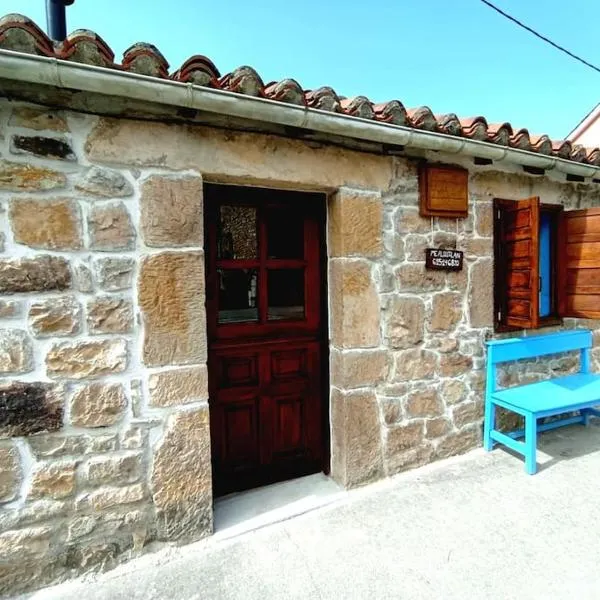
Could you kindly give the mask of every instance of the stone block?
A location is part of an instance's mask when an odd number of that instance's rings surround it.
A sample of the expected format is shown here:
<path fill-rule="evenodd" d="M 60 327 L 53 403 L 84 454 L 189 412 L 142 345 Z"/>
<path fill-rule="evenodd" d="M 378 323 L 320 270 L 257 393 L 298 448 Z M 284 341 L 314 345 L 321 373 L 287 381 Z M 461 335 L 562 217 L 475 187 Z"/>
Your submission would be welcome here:
<path fill-rule="evenodd" d="M 159 372 L 150 375 L 148 386 L 150 397 L 149 402 L 151 406 L 167 407 L 208 400 L 208 377 L 206 365 L 202 365 L 197 367 L 174 369 Z"/>
<path fill-rule="evenodd" d="M 452 414 L 452 416 L 455 426 L 459 429 L 463 428 L 464 426 L 476 423 L 480 424 L 483 420 L 484 406 L 482 401 L 475 401 L 473 402 L 467 402 L 454 407 Z"/>
<path fill-rule="evenodd" d="M 332 438 L 331 440 L 332 465 L 331 476 L 344 487 L 354 487 L 381 478 L 383 473 L 381 438 L 381 428 L 378 403 L 374 392 L 364 390 L 345 393 L 333 387 L 331 398 Z"/>
<path fill-rule="evenodd" d="M 478 202 L 473 204 L 474 210 L 475 231 L 478 236 L 491 238 L 493 235 L 494 224 L 493 213 L 493 204 L 490 200 L 486 202 Z"/>
<path fill-rule="evenodd" d="M 456 377 L 468 372 L 473 368 L 473 361 L 472 357 L 461 354 L 462 353 L 453 353 L 443 354 L 440 356 L 439 371 L 440 376 L 445 377 Z"/>
<path fill-rule="evenodd" d="M 65 137 L 49 137 L 40 135 L 36 136 L 12 135 L 10 141 L 10 153 L 18 155 L 32 155 L 40 158 L 62 160 L 73 162 L 77 160 L 70 143 Z"/>
<path fill-rule="evenodd" d="M 409 234 L 405 236 L 404 240 L 405 246 L 405 253 L 407 261 L 419 261 L 421 262 L 425 260 L 425 249 L 432 246 L 428 236 L 424 235 Z"/>
<path fill-rule="evenodd" d="M 450 233 L 442 231 L 436 231 L 433 236 L 433 244 L 435 248 L 450 249 L 455 249 L 457 246 L 457 237 L 456 233 Z"/>
<path fill-rule="evenodd" d="M 104 167 L 92 166 L 80 176 L 75 185 L 76 189 L 93 196 L 107 198 L 116 198 L 127 197 L 133 195 L 134 190 L 132 185 L 123 174 L 118 171 Z"/>
<path fill-rule="evenodd" d="M 135 233 L 129 213 L 123 202 L 116 203 L 95 203 L 91 209 L 88 218 L 88 227 L 91 249 L 105 251 L 128 250 L 133 249 L 135 244 Z"/>
<path fill-rule="evenodd" d="M 435 331 L 450 331 L 454 329 L 462 317 L 462 295 L 454 292 L 443 292 L 433 295 L 430 324 L 430 330 Z"/>
<path fill-rule="evenodd" d="M 422 420 L 391 427 L 386 430 L 385 443 L 385 452 L 386 460 L 389 461 L 396 455 L 418 447 L 421 445 L 424 439 L 424 425 Z"/>
<path fill-rule="evenodd" d="M 75 287 L 79 292 L 84 293 L 91 293 L 94 291 L 94 287 L 92 275 L 91 271 L 88 265 L 84 263 L 79 263 L 74 267 L 75 279 Z"/>
<path fill-rule="evenodd" d="M 53 434 L 35 436 L 29 437 L 27 441 L 34 456 L 39 460 L 49 458 L 60 458 L 70 456 L 78 456 L 90 454 L 100 454 L 115 451 L 118 445 L 118 438 L 116 433 L 110 433 L 102 434 L 94 433 L 94 435 L 80 434 L 63 434 L 51 433 Z"/>
<path fill-rule="evenodd" d="M 21 437 L 43 432 L 54 431 L 61 428 L 63 419 L 63 406 L 64 402 L 62 388 L 53 384 L 35 382 L 5 381 L 0 384 L 0 438 L 9 437 Z"/>
<path fill-rule="evenodd" d="M 451 380 L 443 381 L 441 385 L 441 396 L 446 405 L 449 406 L 457 404 L 465 400 L 468 393 L 466 385 L 460 380 L 453 379 Z"/>
<path fill-rule="evenodd" d="M 437 359 L 435 353 L 415 348 L 396 353 L 394 356 L 394 373 L 393 378 L 394 382 L 402 382 L 416 380 L 428 379 L 432 377 L 436 371 Z"/>
<path fill-rule="evenodd" d="M 481 435 L 478 428 L 473 427 L 462 430 L 456 433 L 452 433 L 445 438 L 441 440 L 436 449 L 436 457 L 443 458 L 464 453 L 480 445 L 481 441 Z"/>
<path fill-rule="evenodd" d="M 425 423 L 425 437 L 429 439 L 432 438 L 438 438 L 443 436 L 449 433 L 452 429 L 452 423 L 448 418 L 444 417 L 437 417 L 435 418 L 427 419 Z"/>
<path fill-rule="evenodd" d="M 132 301 L 127 298 L 111 296 L 97 296 L 87 304 L 87 319 L 88 329 L 91 334 L 112 333 L 126 334 L 132 332 L 134 324 Z"/>
<path fill-rule="evenodd" d="M 31 340 L 25 331 L 14 329 L 0 329 L 0 374 L 13 374 L 26 373 L 32 371 L 34 367 L 33 348 Z"/>
<path fill-rule="evenodd" d="M 63 461 L 59 462 L 45 462 L 37 464 L 32 475 L 32 480 L 28 495 L 28 499 L 44 499 L 51 498 L 57 500 L 63 499 L 72 495 L 75 490 L 75 480 L 77 464 L 76 461 Z"/>
<path fill-rule="evenodd" d="M 23 309 L 23 306 L 21 302 L 16 300 L 0 300 L 0 318 L 5 319 L 9 319 L 21 317 Z"/>
<path fill-rule="evenodd" d="M 24 106 L 14 106 L 8 125 L 40 131 L 53 131 L 61 133 L 68 132 L 69 130 L 64 113 L 43 108 L 30 107 Z"/>
<path fill-rule="evenodd" d="M 127 401 L 122 384 L 92 383 L 77 390 L 73 395 L 71 402 L 70 416 L 72 424 L 79 427 L 100 427 L 113 425 L 122 417 Z"/>
<path fill-rule="evenodd" d="M 10 204 L 9 215 L 15 242 L 34 248 L 57 250 L 79 250 L 82 246 L 81 219 L 79 205 L 73 200 L 64 198 L 42 199 L 24 199 L 13 199 Z"/>
<path fill-rule="evenodd" d="M 0 503 L 9 502 L 17 498 L 22 477 L 19 453 L 15 445 L 11 442 L 2 442 L 0 445 Z"/>
<path fill-rule="evenodd" d="M 206 362 L 206 321 L 204 303 L 204 279 L 203 254 L 198 252 L 168 252 L 145 257 L 142 262 L 138 288 L 138 299 L 144 325 L 143 360 L 147 366 L 156 366 L 185 364 Z"/>
<path fill-rule="evenodd" d="M 389 476 L 411 469 L 422 466 L 432 461 L 434 451 L 432 446 L 427 442 L 422 442 L 419 446 L 405 451 L 395 452 L 386 456 L 386 471 Z"/>
<path fill-rule="evenodd" d="M 199 409 L 177 412 L 169 417 L 163 439 L 154 450 L 151 479 L 152 498 L 157 512 L 158 534 L 159 540 L 178 541 L 197 539 L 212 533 L 212 488 L 209 413 L 208 406 Z"/>
<path fill-rule="evenodd" d="M 0 293 L 4 294 L 55 291 L 62 291 L 71 287 L 71 274 L 69 268 L 69 264 L 65 259 L 53 256 L 42 255 L 34 258 L 6 259 L 0 259 Z"/>
<path fill-rule="evenodd" d="M 420 293 L 441 290 L 446 286 L 446 274 L 441 271 L 431 271 L 425 269 L 425 262 L 401 264 L 395 271 L 398 283 L 398 289 L 401 293 L 414 292 Z"/>
<path fill-rule="evenodd" d="M 162 176 L 156 175 L 148 178 L 141 186 L 141 217 L 140 226 L 146 246 L 161 247 L 203 246 L 203 191 L 202 178 L 198 176 Z"/>
<path fill-rule="evenodd" d="M 371 273 L 371 266 L 367 261 L 359 259 L 332 259 L 330 263 L 330 275 L 329 286 L 331 321 L 331 339 L 334 346 L 340 348 L 366 348 L 378 346 L 380 342 L 380 312 L 379 297 Z"/>
<path fill-rule="evenodd" d="M 407 398 L 405 404 L 405 410 L 409 419 L 426 417 L 430 418 L 434 417 L 441 416 L 444 410 L 443 404 L 436 389 L 428 388 L 430 389 L 417 390 L 410 393 Z"/>
<path fill-rule="evenodd" d="M 90 510 L 98 512 L 111 508 L 139 502 L 145 498 L 144 484 L 138 483 L 136 484 L 120 487 L 104 487 L 89 493 L 77 499 L 76 506 L 76 510 Z"/>
<path fill-rule="evenodd" d="M 81 307 L 75 298 L 71 296 L 60 297 L 33 303 L 30 308 L 29 313 L 29 326 L 34 335 L 39 338 L 57 336 L 55 337 L 75 335 L 80 332 L 81 326 Z"/>
<path fill-rule="evenodd" d="M 142 473 L 142 454 L 138 452 L 124 454 L 94 457 L 89 460 L 84 469 L 84 478 L 87 483 L 94 486 L 112 483 L 121 485 L 124 483 L 130 484 L 139 480 Z"/>
<path fill-rule="evenodd" d="M 430 233 L 432 230 L 431 218 L 420 217 L 418 210 L 416 208 L 412 208 L 401 207 L 395 214 L 395 230 L 402 236 L 410 234 L 423 234 Z"/>
<path fill-rule="evenodd" d="M 340 351 L 331 349 L 331 384 L 342 389 L 350 389 L 377 385 L 385 379 L 388 369 L 388 352 L 383 350 Z"/>
<path fill-rule="evenodd" d="M 390 397 L 383 397 L 379 400 L 385 425 L 392 425 L 402 421 L 403 415 L 402 404 L 400 398 Z"/>
<path fill-rule="evenodd" d="M 328 237 L 331 256 L 338 257 L 356 256 L 369 257 L 375 257 L 380 256 L 383 248 L 382 239 L 383 204 L 380 193 L 374 192 L 362 192 L 341 187 L 332 198 L 329 204 L 329 232 Z"/>
<path fill-rule="evenodd" d="M 245 182 L 263 185 L 300 184 L 303 188 L 310 186 L 316 189 L 335 189 L 342 187 L 376 190 L 387 190 L 393 177 L 394 157 L 376 155 L 328 145 L 317 146 L 301 141 L 264 134 L 238 132 L 207 127 L 197 128 L 180 125 L 119 119 L 101 118 L 88 137 L 85 147 L 88 158 L 93 162 L 131 165 L 141 167 L 157 167 L 177 170 L 200 169 L 205 173 L 225 173 L 232 178 L 243 178 Z"/>
<path fill-rule="evenodd" d="M 472 327 L 493 327 L 493 322 L 494 299 L 493 294 L 494 285 L 493 268 L 493 259 L 483 258 L 471 266 L 470 270 L 469 305 L 470 323 Z"/>
<path fill-rule="evenodd" d="M 65 174 L 51 169 L 28 164 L 8 162 L 0 159 L 0 190 L 17 192 L 40 191 L 45 191 L 65 188 L 67 180 Z"/>
<path fill-rule="evenodd" d="M 119 291 L 131 288 L 135 265 L 133 260 L 129 258 L 105 258 L 96 260 L 95 267 L 96 278 L 101 289 L 108 291 Z"/>
<path fill-rule="evenodd" d="M 61 377 L 69 379 L 84 379 L 119 373 L 124 371 L 127 367 L 128 361 L 127 345 L 125 340 L 116 338 L 94 341 L 86 341 L 55 343 L 46 354 L 46 363 L 48 375 L 52 377 Z"/>
<path fill-rule="evenodd" d="M 53 533 L 52 527 L 48 526 L 43 526 L 14 531 L 7 531 L 0 534 L 0 561 L 6 562 L 15 560 L 38 559 L 46 555 L 50 547 L 50 539 Z"/>
<path fill-rule="evenodd" d="M 386 323 L 385 330 L 388 343 L 392 348 L 397 349 L 408 348 L 421 342 L 424 336 L 424 324 L 425 306 L 423 301 L 419 298 L 410 297 L 394 296 L 389 307 Z"/>

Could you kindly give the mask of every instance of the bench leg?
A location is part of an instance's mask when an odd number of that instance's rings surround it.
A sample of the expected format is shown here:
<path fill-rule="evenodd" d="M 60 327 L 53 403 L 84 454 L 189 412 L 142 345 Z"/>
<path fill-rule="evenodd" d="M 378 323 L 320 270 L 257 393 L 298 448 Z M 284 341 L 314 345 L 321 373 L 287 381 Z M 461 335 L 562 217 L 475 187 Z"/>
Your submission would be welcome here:
<path fill-rule="evenodd" d="M 530 475 L 535 474 L 537 469 L 536 458 L 537 436 L 537 419 L 535 414 L 530 413 L 525 416 L 525 462 L 526 472 Z"/>
<path fill-rule="evenodd" d="M 493 441 L 491 437 L 491 431 L 493 431 L 495 427 L 495 421 L 496 407 L 494 403 L 490 401 L 486 402 L 486 406 L 484 422 L 484 449 L 487 451 L 491 451 L 493 447 Z"/>
<path fill-rule="evenodd" d="M 582 418 L 582 424 L 587 427 L 589 425 L 589 421 L 591 413 L 588 409 L 581 409 L 580 413 Z"/>

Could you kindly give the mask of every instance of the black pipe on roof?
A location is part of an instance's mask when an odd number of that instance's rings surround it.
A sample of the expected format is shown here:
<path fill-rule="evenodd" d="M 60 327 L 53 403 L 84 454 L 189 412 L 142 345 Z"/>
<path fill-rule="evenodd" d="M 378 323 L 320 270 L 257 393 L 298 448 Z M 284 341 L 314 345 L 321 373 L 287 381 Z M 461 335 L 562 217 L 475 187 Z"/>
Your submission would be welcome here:
<path fill-rule="evenodd" d="M 46 0 L 46 10 L 48 34 L 51 39 L 58 42 L 63 41 L 66 36 L 66 6 L 72 5 L 75 0 Z"/>

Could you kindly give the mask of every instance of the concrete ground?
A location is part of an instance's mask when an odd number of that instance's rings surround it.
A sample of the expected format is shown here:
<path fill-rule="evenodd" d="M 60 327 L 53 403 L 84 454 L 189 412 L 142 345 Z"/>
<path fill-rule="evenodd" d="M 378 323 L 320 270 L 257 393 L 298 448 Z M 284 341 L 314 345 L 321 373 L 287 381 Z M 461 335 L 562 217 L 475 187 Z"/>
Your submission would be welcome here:
<path fill-rule="evenodd" d="M 600 421 L 587 428 L 571 427 L 542 435 L 539 474 L 527 477 L 520 459 L 499 448 L 489 455 L 478 449 L 467 455 L 425 467 L 356 491 L 333 494 L 332 501 L 291 519 L 232 536 L 221 534 L 190 546 L 164 549 L 140 558 L 103 575 L 67 583 L 35 593 L 30 598 L 49 600 L 110 600 L 306 599 L 503 599 L 600 599 L 600 522 L 595 519 L 600 499 Z"/>

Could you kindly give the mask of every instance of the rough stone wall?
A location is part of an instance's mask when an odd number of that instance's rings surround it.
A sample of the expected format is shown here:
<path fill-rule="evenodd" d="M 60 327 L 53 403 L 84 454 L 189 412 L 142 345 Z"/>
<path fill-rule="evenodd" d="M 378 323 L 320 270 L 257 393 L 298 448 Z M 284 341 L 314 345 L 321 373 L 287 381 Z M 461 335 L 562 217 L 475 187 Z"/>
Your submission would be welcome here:
<path fill-rule="evenodd" d="M 472 448 L 480 443 L 483 402 L 484 340 L 492 334 L 492 197 L 521 198 L 539 194 L 544 202 L 560 202 L 571 208 L 600 204 L 596 187 L 564 183 L 462 163 L 471 170 L 469 218 L 463 220 L 421 219 L 418 214 L 418 185 L 415 161 L 270 136 L 198 127 L 108 119 L 5 102 L 0 104 L 0 555 L 0 593 L 13 593 L 136 556 L 151 540 L 184 541 L 211 533 L 212 518 L 201 182 L 205 180 L 328 192 L 328 276 L 330 355 L 331 474 L 345 486 L 354 486 Z M 423 249 L 428 246 L 454 246 L 465 251 L 465 269 L 459 273 L 425 272 Z M 570 357 L 516 366 L 502 373 L 502 382 L 511 384 L 575 368 Z M 431 156 L 434 161 L 454 163 L 457 157 Z M 600 350 L 594 350 L 594 367 L 600 368 Z"/>
<path fill-rule="evenodd" d="M 151 541 L 196 539 L 212 532 L 212 510 L 204 301 L 202 179 L 197 172 L 96 165 L 87 158 L 83 145 L 95 122 L 93 118 L 4 102 L 0 107 L 0 429 L 0 595 L 46 584 L 92 568 L 108 567 L 137 554 Z"/>
<path fill-rule="evenodd" d="M 465 219 L 421 218 L 418 213 L 418 180 L 416 164 L 397 158 L 393 182 L 382 194 L 343 189 L 334 196 L 330 205 L 330 283 L 332 330 L 331 340 L 332 416 L 332 475 L 346 485 L 356 485 L 469 450 L 481 443 L 485 378 L 485 341 L 495 336 L 493 330 L 493 197 L 519 199 L 539 195 L 543 203 L 562 204 L 568 209 L 600 206 L 600 192 L 593 186 L 562 183 L 543 178 L 474 167 L 466 161 L 461 165 L 471 170 L 469 216 Z M 579 357 L 574 353 L 507 365 L 498 372 L 501 387 L 533 382 L 577 370 Z M 424 270 L 424 250 L 428 247 L 457 248 L 465 253 L 464 270 L 457 273 Z M 596 343 L 600 342 L 600 322 L 566 319 L 562 328 L 581 326 L 595 330 Z M 520 422 L 516 415 L 499 413 L 500 427 L 515 427 Z M 509 333 L 503 336 L 533 335 L 561 329 L 548 327 L 534 331 Z M 593 368 L 600 371 L 600 346 L 593 350 Z"/>

